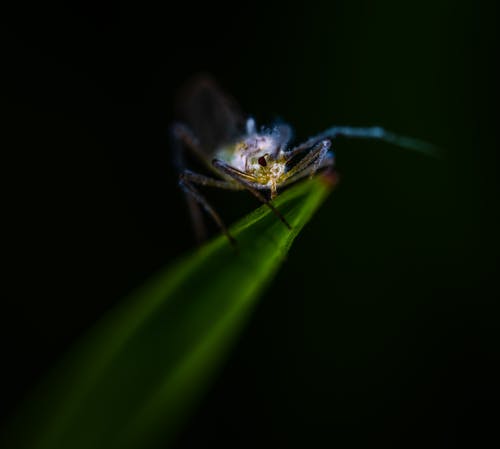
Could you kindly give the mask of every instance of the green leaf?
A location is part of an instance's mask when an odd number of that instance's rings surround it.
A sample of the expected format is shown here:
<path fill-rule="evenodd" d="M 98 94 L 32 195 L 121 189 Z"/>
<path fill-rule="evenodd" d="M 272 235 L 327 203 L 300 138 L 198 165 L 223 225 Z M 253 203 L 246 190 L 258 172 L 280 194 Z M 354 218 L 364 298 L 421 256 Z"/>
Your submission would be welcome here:
<path fill-rule="evenodd" d="M 222 235 L 158 274 L 101 320 L 52 373 L 20 413 L 7 447 L 40 449 L 143 448 L 155 436 L 162 436 L 163 447 L 172 440 L 187 414 L 208 386 L 263 289 L 276 272 L 296 236 L 331 190 L 331 185 L 321 176 L 294 186 L 276 199 L 275 204 L 293 227 L 291 232 L 264 205 L 244 218 L 231 229 L 238 242 L 238 252 L 233 249 Z"/>

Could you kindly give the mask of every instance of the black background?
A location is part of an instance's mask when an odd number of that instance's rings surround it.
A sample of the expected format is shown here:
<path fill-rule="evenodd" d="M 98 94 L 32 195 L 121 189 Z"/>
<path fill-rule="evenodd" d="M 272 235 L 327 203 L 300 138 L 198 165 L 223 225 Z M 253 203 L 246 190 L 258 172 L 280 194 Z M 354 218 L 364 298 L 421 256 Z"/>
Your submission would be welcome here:
<path fill-rule="evenodd" d="M 376 124 L 434 142 L 448 151 L 443 161 L 433 161 L 376 143 L 338 141 L 335 145 L 341 184 L 297 241 L 279 275 L 267 293 L 218 380 L 180 436 L 177 447 L 256 447 L 268 442 L 273 447 L 417 447 L 494 447 L 498 442 L 498 225 L 497 78 L 497 7 L 491 2 L 401 2 L 389 1 L 240 3 L 224 6 L 209 2 L 153 5 L 124 2 L 19 5 L 3 13 L 2 153 L 3 159 L 6 278 L 2 317 L 2 417 L 7 417 L 38 380 L 93 322 L 150 274 L 194 246 L 189 221 L 170 161 L 167 130 L 173 118 L 174 93 L 191 75 L 209 71 L 261 123 L 279 116 L 293 124 L 299 141 L 333 124 Z M 223 214 L 230 221 L 240 213 L 233 196 L 219 195 Z M 242 211 L 252 209 L 255 203 L 249 198 Z"/>

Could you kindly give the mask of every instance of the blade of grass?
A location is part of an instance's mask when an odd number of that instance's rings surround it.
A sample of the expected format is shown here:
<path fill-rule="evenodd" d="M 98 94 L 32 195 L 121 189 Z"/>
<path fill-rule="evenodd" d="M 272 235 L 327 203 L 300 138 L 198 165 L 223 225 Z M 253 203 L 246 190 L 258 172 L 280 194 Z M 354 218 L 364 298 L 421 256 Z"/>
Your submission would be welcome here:
<path fill-rule="evenodd" d="M 296 236 L 330 191 L 331 184 L 319 177 L 295 186 L 278 197 L 275 203 L 293 227 L 291 232 L 265 207 L 259 208 L 234 226 L 231 231 L 238 241 L 238 252 L 234 251 L 222 235 L 158 274 L 97 324 L 54 372 L 21 412 L 7 447 L 42 449 L 141 448 L 157 434 L 162 436 L 162 447 L 171 442 L 186 415 L 206 388 L 245 321 L 259 294 L 274 275 Z"/>

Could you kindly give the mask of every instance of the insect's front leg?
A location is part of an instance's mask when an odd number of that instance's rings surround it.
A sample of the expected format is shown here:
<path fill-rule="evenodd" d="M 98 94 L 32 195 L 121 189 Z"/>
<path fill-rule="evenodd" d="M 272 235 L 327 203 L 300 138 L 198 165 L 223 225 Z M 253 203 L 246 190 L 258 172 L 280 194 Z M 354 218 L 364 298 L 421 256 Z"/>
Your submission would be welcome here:
<path fill-rule="evenodd" d="M 319 143 L 282 177 L 282 181 L 285 182 L 297 176 L 305 171 L 312 177 L 319 168 L 323 166 L 325 160 L 331 156 L 332 162 L 333 164 L 333 156 L 329 151 L 331 144 L 330 140 L 324 140 Z M 288 153 L 286 153 L 286 154 L 288 158 Z"/>
<path fill-rule="evenodd" d="M 249 175 L 241 172 L 225 162 L 217 159 L 212 160 L 214 167 L 233 179 L 243 187 L 250 192 L 260 201 L 269 207 L 274 214 L 283 222 L 288 229 L 292 229 L 290 225 L 283 216 L 264 195 L 262 195 L 252 183 L 248 179 Z"/>
<path fill-rule="evenodd" d="M 296 172 L 285 180 L 282 185 L 284 187 L 296 182 L 306 177 L 312 177 L 318 171 L 324 169 L 332 168 L 334 165 L 334 158 L 327 155 L 319 165 L 317 168 L 311 166 L 305 169 L 300 172 Z"/>

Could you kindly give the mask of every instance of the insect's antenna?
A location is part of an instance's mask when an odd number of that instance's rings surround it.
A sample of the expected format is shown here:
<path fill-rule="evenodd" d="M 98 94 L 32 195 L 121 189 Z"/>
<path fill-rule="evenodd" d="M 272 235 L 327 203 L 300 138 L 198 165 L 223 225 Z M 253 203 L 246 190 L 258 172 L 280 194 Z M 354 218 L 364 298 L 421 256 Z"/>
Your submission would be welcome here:
<path fill-rule="evenodd" d="M 336 126 L 326 130 L 320 134 L 310 139 L 302 145 L 313 144 L 325 138 L 333 139 L 339 136 L 344 136 L 350 138 L 375 139 L 381 140 L 403 148 L 406 148 L 439 158 L 442 151 L 441 149 L 427 142 L 417 139 L 399 135 L 386 130 L 384 128 L 376 126 L 372 127 L 358 127 Z"/>
<path fill-rule="evenodd" d="M 250 117 L 249 117 L 246 122 L 246 131 L 248 135 L 250 135 L 255 134 L 256 130 L 256 123 L 254 118 Z"/>
<path fill-rule="evenodd" d="M 273 132 L 276 137 L 277 143 L 276 147 L 273 153 L 273 156 L 276 157 L 281 151 L 286 148 L 293 135 L 293 132 L 291 127 L 285 123 L 279 123 L 273 128 Z"/>

